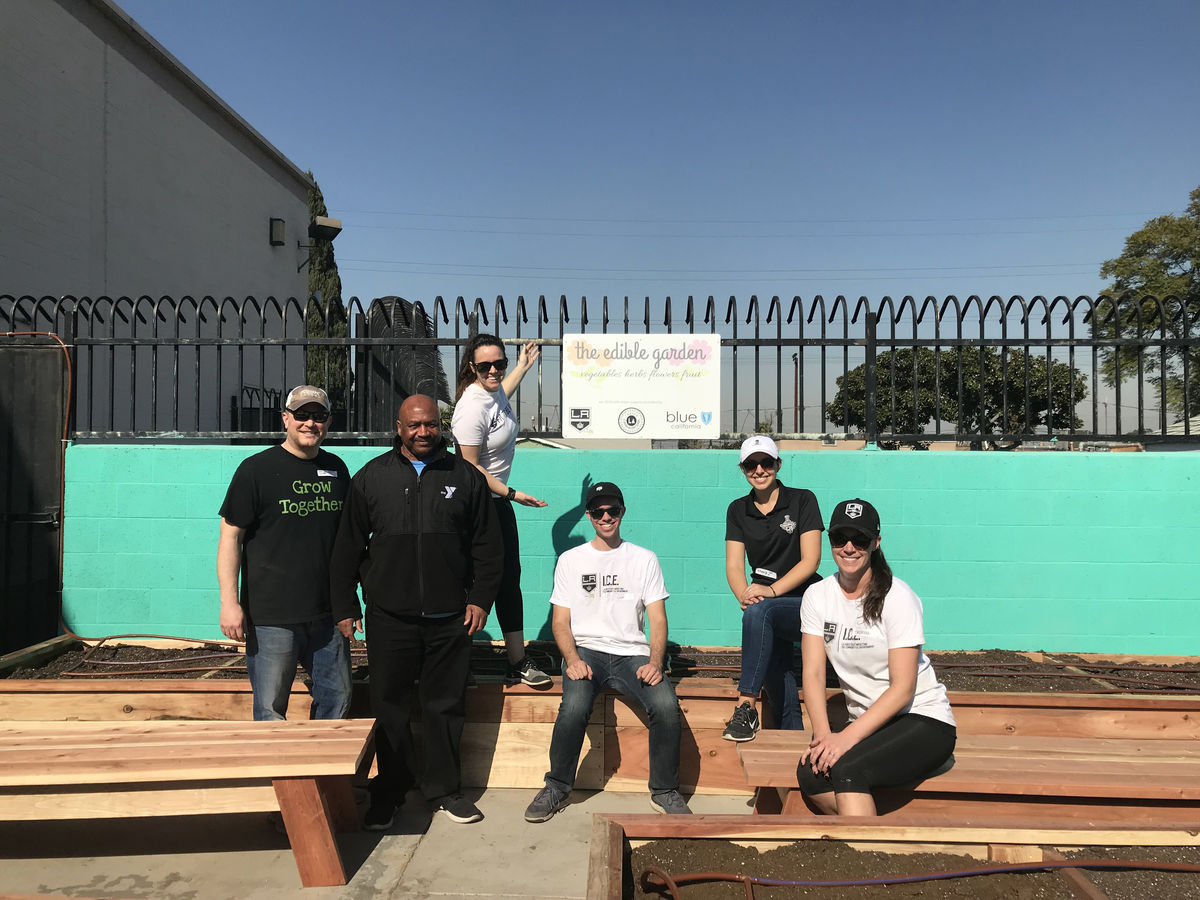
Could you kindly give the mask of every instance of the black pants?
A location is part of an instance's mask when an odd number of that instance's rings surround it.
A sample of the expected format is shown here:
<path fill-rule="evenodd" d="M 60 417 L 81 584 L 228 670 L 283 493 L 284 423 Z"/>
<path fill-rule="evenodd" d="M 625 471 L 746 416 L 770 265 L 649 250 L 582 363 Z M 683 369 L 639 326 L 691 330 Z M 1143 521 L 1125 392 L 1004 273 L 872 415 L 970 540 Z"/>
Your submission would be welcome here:
<path fill-rule="evenodd" d="M 445 618 L 399 617 L 373 608 L 367 615 L 367 642 L 372 710 L 377 719 L 376 748 L 379 775 L 371 790 L 387 790 L 399 801 L 407 789 L 415 784 L 428 799 L 436 799 L 460 791 L 460 746 L 465 717 L 466 688 L 470 657 L 470 641 L 461 613 Z M 411 702 L 415 681 L 420 706 L 423 763 L 418 766 L 410 721 Z"/>
<path fill-rule="evenodd" d="M 929 717 L 911 713 L 898 716 L 861 741 L 844 754 L 831 768 L 828 776 L 814 773 L 810 765 L 800 765 L 797 772 L 800 789 L 806 794 L 837 793 L 870 793 L 872 788 L 896 786 L 912 782 L 934 771 L 948 759 L 956 742 L 956 730 L 954 726 Z"/>
<path fill-rule="evenodd" d="M 503 634 L 523 631 L 523 597 L 521 589 L 521 568 L 518 530 L 512 502 L 503 497 L 493 497 L 493 509 L 498 519 L 504 551 L 502 577 L 495 601 L 494 608 L 500 628 Z"/>

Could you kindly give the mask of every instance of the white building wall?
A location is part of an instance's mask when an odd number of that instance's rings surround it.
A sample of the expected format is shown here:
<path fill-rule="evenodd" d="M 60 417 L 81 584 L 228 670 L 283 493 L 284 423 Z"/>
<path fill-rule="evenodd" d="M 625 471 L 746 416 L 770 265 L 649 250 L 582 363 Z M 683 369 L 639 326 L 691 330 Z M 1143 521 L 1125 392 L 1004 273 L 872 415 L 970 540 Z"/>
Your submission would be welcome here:
<path fill-rule="evenodd" d="M 308 178 L 112 4 L 102 0 L 5 0 L 0 40 L 0 293 L 62 296 L 184 295 L 304 297 L 307 290 L 307 274 L 295 271 L 305 256 L 296 244 L 306 242 Z M 269 245 L 269 218 L 286 220 L 285 246 Z"/>

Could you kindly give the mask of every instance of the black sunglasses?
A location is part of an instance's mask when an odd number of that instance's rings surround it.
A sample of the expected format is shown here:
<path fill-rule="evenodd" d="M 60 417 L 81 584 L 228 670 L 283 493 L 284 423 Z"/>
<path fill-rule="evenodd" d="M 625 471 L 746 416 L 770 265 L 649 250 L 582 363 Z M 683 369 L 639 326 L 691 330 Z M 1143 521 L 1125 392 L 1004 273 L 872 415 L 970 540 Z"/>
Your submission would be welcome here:
<path fill-rule="evenodd" d="M 499 372 L 505 372 L 508 366 L 508 359 L 503 357 L 495 361 L 483 361 L 473 364 L 476 371 L 482 374 L 486 374 L 494 369 Z"/>
<path fill-rule="evenodd" d="M 764 458 L 750 458 L 741 462 L 740 466 L 743 471 L 748 474 L 754 471 L 761 465 L 765 471 L 772 471 L 777 468 L 779 461 L 769 456 Z"/>
<path fill-rule="evenodd" d="M 875 539 L 857 532 L 830 532 L 829 537 L 831 545 L 836 548 L 844 546 L 848 542 L 853 543 L 855 547 L 861 550 L 865 550 L 869 549 Z"/>
<path fill-rule="evenodd" d="M 589 517 L 595 520 L 601 520 L 607 514 L 611 515 L 613 519 L 620 519 L 625 511 L 623 506 L 617 505 L 615 506 L 608 506 L 588 508 L 587 513 Z"/>
<path fill-rule="evenodd" d="M 324 410 L 316 411 L 300 411 L 288 409 L 287 412 L 298 422 L 306 422 L 311 419 L 317 423 L 326 423 L 330 417 L 330 413 Z"/>

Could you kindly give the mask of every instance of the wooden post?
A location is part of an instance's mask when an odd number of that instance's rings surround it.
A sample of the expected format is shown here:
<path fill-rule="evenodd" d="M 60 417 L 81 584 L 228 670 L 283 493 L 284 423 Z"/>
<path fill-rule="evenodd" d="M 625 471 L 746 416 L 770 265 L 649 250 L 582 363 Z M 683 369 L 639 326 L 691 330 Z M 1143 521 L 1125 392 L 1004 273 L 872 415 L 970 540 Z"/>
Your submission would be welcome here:
<path fill-rule="evenodd" d="M 345 885 L 347 880 L 335 838 L 330 815 L 316 778 L 283 778 L 272 780 L 303 887 Z"/>
<path fill-rule="evenodd" d="M 602 815 L 594 814 L 589 844 L 589 861 L 586 899 L 591 900 L 621 900 L 623 893 L 623 881 L 624 863 L 623 856 L 624 830 L 622 826 Z"/>

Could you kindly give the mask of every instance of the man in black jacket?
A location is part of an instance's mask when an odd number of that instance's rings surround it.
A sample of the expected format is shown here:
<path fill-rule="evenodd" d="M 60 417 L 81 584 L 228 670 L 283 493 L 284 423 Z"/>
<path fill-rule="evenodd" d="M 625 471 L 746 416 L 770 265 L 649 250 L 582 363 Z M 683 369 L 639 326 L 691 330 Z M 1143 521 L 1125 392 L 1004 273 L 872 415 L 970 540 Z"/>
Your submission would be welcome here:
<path fill-rule="evenodd" d="M 429 397 L 414 394 L 400 405 L 394 449 L 368 462 L 352 479 L 334 546 L 330 570 L 333 616 L 344 633 L 351 633 L 362 625 L 356 586 L 361 581 L 367 612 L 367 639 L 371 701 L 378 723 L 376 738 L 378 776 L 371 784 L 371 803 L 364 824 L 368 830 L 388 830 L 407 790 L 416 784 L 427 799 L 455 823 L 477 822 L 483 815 L 460 791 L 460 745 L 464 721 L 471 638 L 485 623 L 501 578 L 503 547 L 486 482 L 477 468 L 447 451 L 440 434 L 438 405 Z M 418 682 L 424 763 L 418 774 L 410 725 L 410 706 L 414 680 Z"/>

